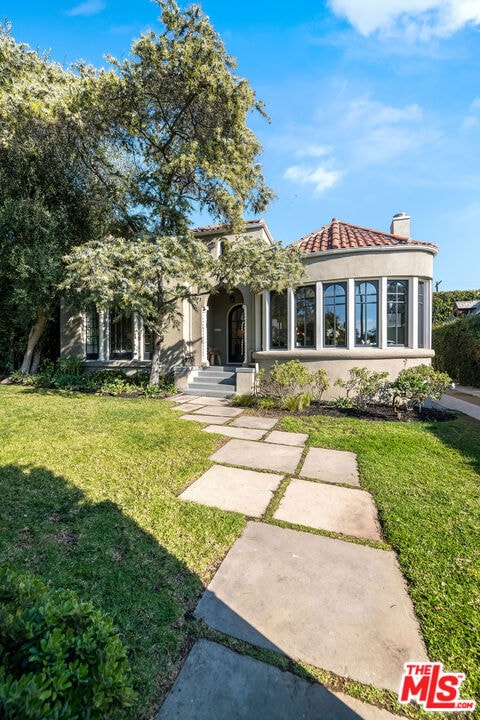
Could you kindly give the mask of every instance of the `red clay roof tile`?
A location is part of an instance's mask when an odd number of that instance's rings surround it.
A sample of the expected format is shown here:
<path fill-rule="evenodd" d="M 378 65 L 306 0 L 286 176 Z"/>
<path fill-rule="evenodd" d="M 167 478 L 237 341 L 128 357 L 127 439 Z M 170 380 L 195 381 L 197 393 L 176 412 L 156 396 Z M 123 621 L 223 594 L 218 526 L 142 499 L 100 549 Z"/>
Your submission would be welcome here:
<path fill-rule="evenodd" d="M 338 249 L 352 249 L 364 247 L 406 246 L 415 245 L 437 248 L 435 244 L 417 241 L 410 238 L 365 228 L 340 221 L 333 217 L 331 223 L 293 243 L 306 253 L 313 253 Z"/>

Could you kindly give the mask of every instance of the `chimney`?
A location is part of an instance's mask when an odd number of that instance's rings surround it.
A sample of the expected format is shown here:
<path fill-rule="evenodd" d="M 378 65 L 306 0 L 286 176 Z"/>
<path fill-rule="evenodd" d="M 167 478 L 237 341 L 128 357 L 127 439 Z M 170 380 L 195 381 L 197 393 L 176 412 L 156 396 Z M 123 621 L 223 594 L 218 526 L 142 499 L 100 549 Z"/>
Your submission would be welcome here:
<path fill-rule="evenodd" d="M 396 235 L 407 238 L 410 238 L 410 217 L 405 212 L 401 212 L 394 215 L 391 224 L 390 229 L 390 233 Z"/>

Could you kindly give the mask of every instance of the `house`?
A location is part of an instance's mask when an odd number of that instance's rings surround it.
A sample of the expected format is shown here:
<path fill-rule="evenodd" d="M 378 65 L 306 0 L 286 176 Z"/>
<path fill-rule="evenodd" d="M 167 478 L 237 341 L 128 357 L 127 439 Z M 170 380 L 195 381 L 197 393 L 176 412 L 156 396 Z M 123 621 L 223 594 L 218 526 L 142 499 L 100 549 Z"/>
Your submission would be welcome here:
<path fill-rule="evenodd" d="M 480 300 L 474 299 L 475 300 L 461 301 L 454 302 L 453 317 L 457 318 L 466 315 L 480 315 Z"/>
<path fill-rule="evenodd" d="M 269 368 L 275 363 L 298 358 L 312 370 L 324 367 L 332 383 L 338 378 L 347 378 L 350 367 L 359 366 L 378 371 L 388 371 L 392 380 L 406 366 L 430 363 L 434 353 L 431 348 L 431 317 L 433 260 L 438 251 L 435 245 L 410 239 L 410 217 L 401 212 L 393 217 L 389 233 L 368 229 L 334 219 L 320 229 L 300 239 L 296 244 L 305 254 L 306 278 L 302 286 L 281 292 L 268 291 L 255 295 L 247 287 L 239 285 L 232 293 L 222 289 L 212 294 L 200 294 L 196 310 L 185 302 L 181 327 L 172 329 L 165 341 L 162 362 L 164 371 L 175 370 L 177 385 L 184 390 L 197 386 L 200 393 L 208 388 L 202 381 L 212 382 L 216 372 L 231 391 L 243 392 L 251 388 L 255 368 Z M 61 319 L 62 355 L 83 355 L 89 367 L 120 367 L 130 371 L 148 367 L 151 349 L 140 317 L 118 318 L 91 308 L 86 313 L 70 316 L 64 308 Z M 222 251 L 223 243 L 236 239 L 222 233 L 222 226 L 210 226 L 194 232 L 206 242 L 211 253 L 218 256 Z M 247 221 L 245 234 L 265 243 L 274 243 L 264 220 Z M 330 396 L 337 395 L 339 390 L 330 388 Z"/>

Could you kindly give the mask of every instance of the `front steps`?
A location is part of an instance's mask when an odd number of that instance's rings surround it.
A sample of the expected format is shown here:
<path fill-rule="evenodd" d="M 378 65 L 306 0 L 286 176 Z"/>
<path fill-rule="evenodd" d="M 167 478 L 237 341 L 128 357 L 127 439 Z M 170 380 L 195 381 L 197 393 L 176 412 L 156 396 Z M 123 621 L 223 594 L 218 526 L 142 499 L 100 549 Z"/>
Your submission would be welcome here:
<path fill-rule="evenodd" d="M 182 392 L 188 394 L 202 396 L 222 398 L 227 398 L 234 394 L 236 389 L 236 369 L 228 366 L 209 366 L 200 369 L 194 378 L 189 381 L 187 389 Z"/>

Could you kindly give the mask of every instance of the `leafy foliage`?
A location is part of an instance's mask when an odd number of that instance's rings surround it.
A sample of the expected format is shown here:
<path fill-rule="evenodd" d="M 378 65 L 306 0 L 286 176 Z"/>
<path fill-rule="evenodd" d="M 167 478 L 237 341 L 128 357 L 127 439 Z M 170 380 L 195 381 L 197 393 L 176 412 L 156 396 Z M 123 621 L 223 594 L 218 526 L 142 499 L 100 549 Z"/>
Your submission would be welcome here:
<path fill-rule="evenodd" d="M 437 291 L 432 294 L 432 303 L 433 325 L 435 327 L 439 326 L 448 319 L 452 317 L 455 302 L 464 300 L 465 301 L 469 300 L 480 299 L 480 289 L 476 290 Z"/>
<path fill-rule="evenodd" d="M 466 316 L 433 329 L 433 347 L 435 351 L 434 366 L 437 370 L 448 373 L 455 381 L 465 385 L 480 387 L 480 316 Z"/>
<path fill-rule="evenodd" d="M 321 369 L 311 372 L 298 358 L 284 363 L 275 362 L 268 374 L 263 369 L 257 374 L 256 383 L 256 394 L 272 398 L 281 406 L 289 410 L 300 410 L 310 405 L 312 399 L 320 400 L 323 391 L 327 388 L 329 383 L 327 373 Z"/>
<path fill-rule="evenodd" d="M 451 378 L 444 373 L 436 371 L 433 367 L 425 365 L 420 365 L 410 368 L 405 368 L 399 374 L 396 380 L 392 383 L 391 387 L 393 391 L 393 404 L 396 405 L 403 403 L 409 406 L 422 405 L 428 397 L 434 399 L 438 399 L 451 384 Z"/>
<path fill-rule="evenodd" d="M 336 380 L 335 384 L 345 390 L 347 400 L 351 400 L 354 405 L 358 407 L 363 407 L 376 401 L 386 384 L 385 381 L 388 376 L 388 372 L 382 372 L 370 371 L 366 368 L 352 367 L 349 372 L 349 377 L 346 381 L 340 378 Z"/>
<path fill-rule="evenodd" d="M 0 703 L 5 717 L 21 717 L 27 720 L 54 720 L 107 719 L 121 716 L 123 709 L 131 705 L 133 698 L 129 677 L 129 669 L 125 651 L 114 630 L 112 620 L 88 603 L 80 602 L 73 592 L 65 590 L 50 591 L 37 577 L 0 568 Z"/>

